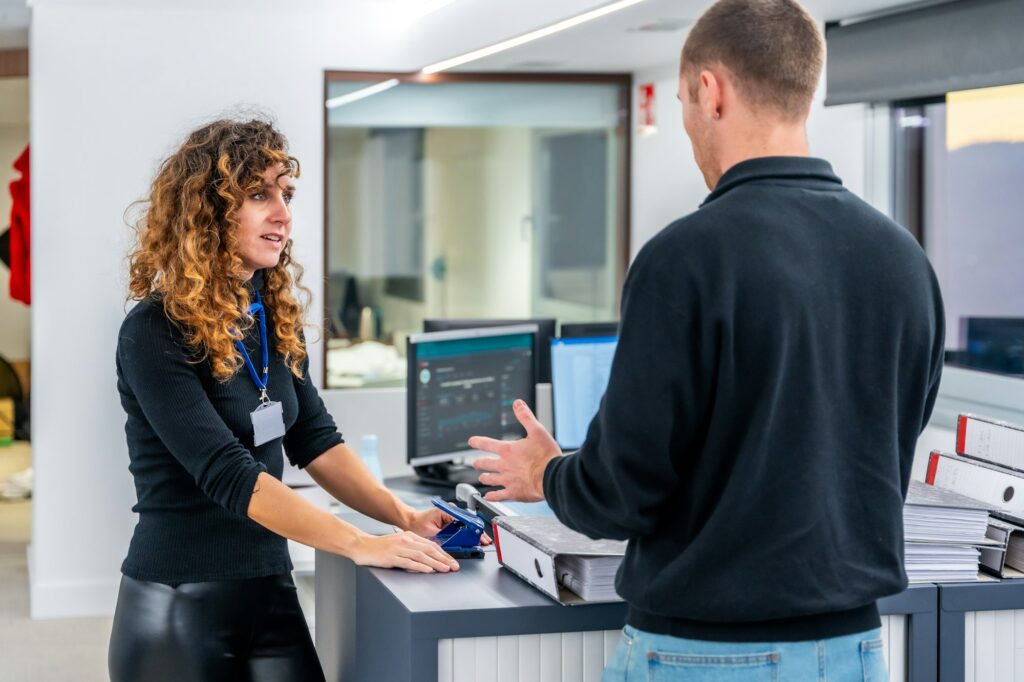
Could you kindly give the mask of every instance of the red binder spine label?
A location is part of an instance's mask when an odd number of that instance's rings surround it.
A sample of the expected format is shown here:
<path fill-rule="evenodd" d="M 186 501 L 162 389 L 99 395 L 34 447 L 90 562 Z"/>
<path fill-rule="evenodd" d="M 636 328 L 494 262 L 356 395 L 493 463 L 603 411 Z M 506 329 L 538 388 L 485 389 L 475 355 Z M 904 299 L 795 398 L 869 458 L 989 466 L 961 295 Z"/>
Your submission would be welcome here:
<path fill-rule="evenodd" d="M 938 453 L 932 452 L 930 455 L 926 478 L 926 483 L 934 486 L 939 461 L 940 457 Z"/>
<path fill-rule="evenodd" d="M 968 422 L 968 417 L 965 415 L 959 415 L 958 419 L 957 430 L 956 450 L 957 454 L 964 454 L 966 449 L 966 434 Z"/>
<path fill-rule="evenodd" d="M 503 563 L 502 560 L 501 547 L 499 537 L 499 528 L 496 524 L 492 524 L 492 531 L 499 564 Z"/>

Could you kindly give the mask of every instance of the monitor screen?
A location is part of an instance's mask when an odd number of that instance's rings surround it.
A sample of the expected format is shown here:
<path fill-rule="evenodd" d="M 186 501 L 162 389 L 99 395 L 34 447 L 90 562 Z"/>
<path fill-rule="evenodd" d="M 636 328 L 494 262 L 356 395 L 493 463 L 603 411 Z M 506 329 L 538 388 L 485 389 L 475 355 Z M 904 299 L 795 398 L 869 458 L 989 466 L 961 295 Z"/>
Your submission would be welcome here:
<path fill-rule="evenodd" d="M 552 364 L 552 393 L 555 439 L 564 450 L 577 449 L 582 446 L 590 423 L 596 414 L 607 386 L 613 358 L 617 344 L 617 337 L 613 336 L 554 339 L 551 346 Z"/>
<path fill-rule="evenodd" d="M 551 383 L 550 341 L 556 334 L 556 320 L 552 318 L 520 319 L 475 319 L 463 318 L 457 319 L 436 318 L 423 320 L 423 332 L 431 332 L 502 326 L 535 325 L 537 329 L 536 346 L 534 350 L 538 365 L 538 383 Z"/>
<path fill-rule="evenodd" d="M 469 436 L 478 435 L 501 439 L 516 439 L 526 435 L 511 409 L 514 399 L 523 399 L 533 410 L 535 406 L 536 376 L 534 353 L 537 330 L 535 325 L 512 326 L 417 334 L 408 338 L 407 414 L 408 462 L 415 466 L 446 462 L 461 458 L 471 452 L 467 442 Z"/>
<path fill-rule="evenodd" d="M 561 324 L 560 331 L 561 338 L 596 337 L 613 337 L 618 336 L 618 322 L 612 321 L 608 322 L 563 323 Z"/>

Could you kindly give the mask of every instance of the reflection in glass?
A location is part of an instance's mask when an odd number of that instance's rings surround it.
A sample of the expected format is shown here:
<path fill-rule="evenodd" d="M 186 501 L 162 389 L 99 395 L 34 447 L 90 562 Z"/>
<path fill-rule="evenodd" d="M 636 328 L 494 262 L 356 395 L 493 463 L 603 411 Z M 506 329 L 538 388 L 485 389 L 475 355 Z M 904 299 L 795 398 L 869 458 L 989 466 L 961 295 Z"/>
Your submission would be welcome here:
<path fill-rule="evenodd" d="M 623 132 L 620 123 L 622 94 L 619 83 L 511 82 L 446 82 L 430 84 L 406 83 L 327 111 L 327 387 L 405 386 L 405 337 L 422 329 L 423 318 L 557 318 L 561 323 L 617 319 L 617 301 L 624 264 Z M 370 82 L 328 82 L 328 100 L 365 88 Z"/>
<path fill-rule="evenodd" d="M 947 94 L 946 101 L 919 107 L 922 116 L 915 129 L 922 139 L 921 172 L 923 189 L 918 195 L 921 200 L 924 245 L 938 277 L 945 302 L 947 362 L 982 370 L 1024 376 L 1024 192 L 1024 84 Z M 906 125 L 896 130 L 897 140 L 912 133 Z"/>

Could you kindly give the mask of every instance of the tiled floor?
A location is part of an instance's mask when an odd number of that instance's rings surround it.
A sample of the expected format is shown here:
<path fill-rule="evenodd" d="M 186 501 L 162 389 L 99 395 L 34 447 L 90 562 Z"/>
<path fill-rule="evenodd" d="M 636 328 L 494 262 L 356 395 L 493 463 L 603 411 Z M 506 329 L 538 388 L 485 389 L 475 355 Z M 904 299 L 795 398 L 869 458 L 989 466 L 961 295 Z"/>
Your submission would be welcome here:
<path fill-rule="evenodd" d="M 31 501 L 8 502 L 0 501 L 0 680 L 7 682 L 96 682 L 108 680 L 106 665 L 106 654 L 111 622 L 109 618 L 34 620 L 29 619 L 29 604 L 26 548 L 31 536 Z M 12 447 L 0 447 L 0 480 L 31 465 L 31 449 L 28 443 L 16 442 Z"/>

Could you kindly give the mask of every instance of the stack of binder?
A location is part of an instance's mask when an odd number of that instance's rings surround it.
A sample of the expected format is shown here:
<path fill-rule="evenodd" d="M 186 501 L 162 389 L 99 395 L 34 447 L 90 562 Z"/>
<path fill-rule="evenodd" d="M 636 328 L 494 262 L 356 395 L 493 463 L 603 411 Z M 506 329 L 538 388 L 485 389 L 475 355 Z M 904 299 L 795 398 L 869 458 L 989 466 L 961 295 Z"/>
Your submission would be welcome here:
<path fill-rule="evenodd" d="M 607 540 L 593 540 L 568 528 L 553 517 L 500 516 L 495 518 L 493 529 L 499 563 L 506 569 L 562 604 L 568 605 L 620 601 L 614 586 L 615 574 L 624 557 L 626 542 Z"/>
<path fill-rule="evenodd" d="M 955 455 L 934 450 L 930 456 L 926 482 L 932 485 L 954 491 L 991 506 L 1001 517 L 1024 522 L 1024 428 L 1011 424 L 973 415 L 959 415 Z"/>
<path fill-rule="evenodd" d="M 989 524 L 989 513 L 986 505 L 953 492 L 911 480 L 904 511 L 905 555 L 905 568 L 910 582 L 972 581 L 978 578 L 980 546 L 992 543 L 985 537 Z"/>
<path fill-rule="evenodd" d="M 1001 578 L 1010 579 L 1017 579 L 1024 578 L 1024 526 L 994 517 L 990 519 L 987 535 L 997 546 L 981 548 L 981 565 L 987 571 Z"/>
<path fill-rule="evenodd" d="M 981 548 L 981 566 L 1000 577 L 1024 577 L 1024 471 L 1024 427 L 973 414 L 963 414 L 958 417 L 955 454 L 933 451 L 930 455 L 926 481 L 930 485 L 973 498 L 991 510 L 992 515 L 987 530 L 988 546 Z"/>

